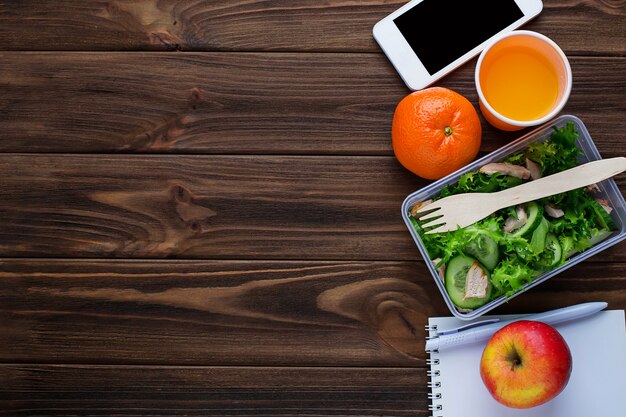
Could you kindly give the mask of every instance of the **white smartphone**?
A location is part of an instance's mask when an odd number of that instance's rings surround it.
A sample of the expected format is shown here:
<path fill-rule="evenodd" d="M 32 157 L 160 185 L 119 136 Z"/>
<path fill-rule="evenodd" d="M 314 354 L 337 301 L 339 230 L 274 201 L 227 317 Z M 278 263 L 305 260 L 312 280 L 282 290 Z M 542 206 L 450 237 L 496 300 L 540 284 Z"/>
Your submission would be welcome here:
<path fill-rule="evenodd" d="M 541 0 L 413 0 L 378 22 L 373 29 L 373 36 L 410 90 L 418 90 L 424 88 L 463 64 L 482 51 L 490 39 L 495 35 L 516 29 L 539 14 L 544 6 Z"/>

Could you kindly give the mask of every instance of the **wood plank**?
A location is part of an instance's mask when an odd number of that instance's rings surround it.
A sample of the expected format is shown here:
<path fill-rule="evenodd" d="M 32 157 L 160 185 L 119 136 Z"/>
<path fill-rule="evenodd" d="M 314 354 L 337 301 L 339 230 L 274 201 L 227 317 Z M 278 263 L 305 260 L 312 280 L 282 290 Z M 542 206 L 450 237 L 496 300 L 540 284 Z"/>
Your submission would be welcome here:
<path fill-rule="evenodd" d="M 4 180 L 0 192 L 0 213 L 3 223 L 0 233 L 0 256 L 73 257 L 259 259 L 361 260 L 417 260 L 420 256 L 399 212 L 404 197 L 428 184 L 403 168 L 391 157 L 325 157 L 114 155 L 4 154 L 0 157 L 0 177 Z M 625 246 L 619 245 L 597 255 L 598 259 L 610 260 L 626 259 Z M 624 177 L 618 177 L 619 184 L 624 189 Z"/>
<path fill-rule="evenodd" d="M 285 2 L 254 0 L 235 2 L 227 0 L 120 0 L 112 1 L 96 0 L 84 1 L 60 0 L 50 3 L 33 0 L 0 2 L 0 36 L 3 40 L 1 48 L 9 50 L 184 50 L 231 51 L 235 50 L 290 51 L 380 51 L 371 34 L 372 27 L 378 21 L 402 5 L 404 1 L 372 0 L 357 2 L 346 0 L 332 0 L 321 2 L 310 0 L 294 0 Z M 544 11 L 534 20 L 525 25 L 525 29 L 538 31 L 552 37 L 569 54 L 605 54 L 624 55 L 626 48 L 624 29 L 626 22 L 626 12 L 620 0 L 588 0 L 580 3 L 563 0 L 544 0 Z"/>
<path fill-rule="evenodd" d="M 0 192 L 0 214 L 4 220 L 0 232 L 0 254 L 8 256 L 63 257 L 168 257 L 250 259 L 418 259 L 418 254 L 398 210 L 404 197 L 426 183 L 402 169 L 392 157 L 365 157 L 356 159 L 348 157 L 165 156 L 0 154 L 0 177 L 4 178 Z"/>
<path fill-rule="evenodd" d="M 349 366 L 420 367 L 425 365 L 424 328 L 428 316 L 451 315 L 423 262 L 333 262 L 149 261 L 4 259 L 0 267 L 0 363 L 49 363 L 295 366 Z M 587 301 L 607 300 L 610 309 L 624 309 L 626 305 L 626 263 L 583 262 L 495 309 L 493 313 L 531 313 Z"/>
<path fill-rule="evenodd" d="M 4 179 L 4 186 L 0 193 L 0 212 L 5 220 L 0 235 L 0 252 L 5 256 L 70 256 L 161 257 L 275 259 L 364 259 L 413 260 L 419 256 L 398 212 L 405 195 L 427 184 L 402 169 L 392 157 L 335 158 L 305 157 L 235 157 L 55 155 L 7 155 L 0 156 L 0 174 Z"/>
<path fill-rule="evenodd" d="M 427 404 L 426 369 L 302 368 L 156 367 L 20 365 L 1 365 L 0 370 L 0 415 L 54 416 L 59 415 L 158 416 L 317 416 L 386 416 L 427 417 Z"/>
<path fill-rule="evenodd" d="M 390 132 L 394 107 L 409 92 L 386 59 L 378 54 L 197 54 L 138 53 L 134 54 L 97 53 L 20 53 L 0 52 L 0 124 L 4 129 L 0 152 L 175 152 L 217 154 L 275 154 L 392 155 Z M 576 115 L 584 121 L 602 153 L 620 153 L 625 130 L 626 58 L 572 58 L 574 86 L 571 98 L 563 112 Z M 478 108 L 474 79 L 475 60 L 438 83 L 464 95 Z M 483 152 L 494 150 L 525 132 L 499 132 L 483 120 Z"/>

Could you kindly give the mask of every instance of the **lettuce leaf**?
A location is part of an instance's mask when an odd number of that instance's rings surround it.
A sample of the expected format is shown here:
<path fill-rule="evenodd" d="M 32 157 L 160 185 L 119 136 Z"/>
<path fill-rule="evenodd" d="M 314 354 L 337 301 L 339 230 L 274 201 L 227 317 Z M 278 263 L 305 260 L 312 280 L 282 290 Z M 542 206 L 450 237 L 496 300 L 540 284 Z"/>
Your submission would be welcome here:
<path fill-rule="evenodd" d="M 539 274 L 531 267 L 517 258 L 506 258 L 495 268 L 491 275 L 491 282 L 495 292 L 495 296 L 507 295 L 507 297 L 512 295 L 534 279 Z"/>
<path fill-rule="evenodd" d="M 452 257 L 457 255 L 462 252 L 462 248 L 479 238 L 482 234 L 486 234 L 497 242 L 501 242 L 504 238 L 502 230 L 501 218 L 497 217 L 488 217 L 468 227 L 449 232 L 443 233 L 425 234 L 426 229 L 422 228 L 417 220 L 411 218 L 412 223 L 419 235 L 428 253 L 430 259 L 441 259 L 437 266 L 448 262 Z"/>
<path fill-rule="evenodd" d="M 504 175 L 489 175 L 475 171 L 461 175 L 458 182 L 447 186 L 442 189 L 438 198 L 441 198 L 456 194 L 464 193 L 483 192 L 494 192 L 513 187 L 518 185 L 524 182 L 520 179 L 515 177 Z"/>
<path fill-rule="evenodd" d="M 549 230 L 549 223 L 544 216 L 538 226 L 533 232 L 531 239 L 530 244 L 533 254 L 537 255 L 544 251 L 545 247 L 545 243 L 547 234 Z"/>
<path fill-rule="evenodd" d="M 583 152 L 575 145 L 579 135 L 572 122 L 568 122 L 563 128 L 554 127 L 549 141 L 541 142 L 536 142 L 530 145 L 525 154 L 528 159 L 540 164 L 544 176 L 549 175 L 575 167 L 579 162 L 578 156 Z"/>

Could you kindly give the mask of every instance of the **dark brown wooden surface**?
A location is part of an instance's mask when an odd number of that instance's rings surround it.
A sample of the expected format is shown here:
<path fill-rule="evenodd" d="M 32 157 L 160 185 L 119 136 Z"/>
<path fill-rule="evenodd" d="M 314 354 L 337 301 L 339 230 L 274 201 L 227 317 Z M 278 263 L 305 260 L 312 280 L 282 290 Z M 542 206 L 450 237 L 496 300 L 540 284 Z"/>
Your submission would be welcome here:
<path fill-rule="evenodd" d="M 281 366 L 321 366 L 424 367 L 423 332 L 428 316 L 450 315 L 431 277 L 422 262 L 185 261 L 144 261 L 9 259 L 3 262 L 0 279 L 0 329 L 3 339 L 0 362 L 76 364 L 118 364 Z M 511 300 L 497 310 L 502 313 L 531 312 L 599 299 L 608 301 L 611 308 L 621 308 L 626 302 L 626 263 L 584 262 Z"/>
<path fill-rule="evenodd" d="M 402 168 L 394 158 L 390 144 L 391 119 L 396 102 L 409 93 L 370 35 L 374 23 L 404 3 L 396 0 L 346 1 L 114 0 L 0 1 L 0 350 L 0 416 L 62 415 L 345 416 L 429 416 L 423 327 L 430 315 L 450 315 L 402 221 L 399 207 L 406 195 L 428 184 Z M 626 122 L 626 10 L 623 0 L 545 0 L 542 14 L 524 27 L 555 39 L 570 58 L 575 81 L 571 97 L 563 112 L 581 117 L 603 157 L 622 155 Z M 534 312 L 581 302 L 607 300 L 611 309 L 626 309 L 626 246 L 620 243 L 506 303 L 494 313 Z M 473 75 L 475 59 L 436 84 L 461 92 L 477 107 Z M 529 131 L 507 133 L 496 131 L 483 120 L 482 155 Z M 620 190 L 626 189 L 624 177 L 618 178 Z"/>
<path fill-rule="evenodd" d="M 306 53 L 196 53 L 174 54 L 152 53 L 0 53 L 0 110 L 0 123 L 7 133 L 0 143 L 0 152 L 131 152 L 238 154 L 393 155 L 390 140 L 391 116 L 398 101 L 408 91 L 382 54 Z M 626 57 L 572 57 L 574 93 L 562 112 L 581 118 L 603 153 L 612 153 L 622 143 L 626 126 L 626 86 L 623 75 L 626 71 Z M 474 75 L 475 62 L 471 61 L 438 84 L 455 90 L 477 103 Z M 491 151 L 520 136 L 520 132 L 500 132 L 483 120 L 484 134 L 483 152 Z"/>
<path fill-rule="evenodd" d="M 0 29 L 1 49 L 14 50 L 97 50 L 230 51 L 303 51 L 379 52 L 370 30 L 376 22 L 405 3 L 400 0 L 330 0 L 321 2 L 316 0 L 253 0 L 236 2 L 229 0 L 60 0 L 52 2 L 35 0 L 5 1 L 0 1 Z M 575 2 L 564 0 L 545 0 L 543 12 L 524 28 L 548 34 L 571 54 L 609 55 L 624 55 L 626 51 L 626 36 L 623 29 L 626 22 L 626 13 L 623 0 L 587 0 Z M 432 36 L 445 36 L 446 28 L 442 19 L 441 32 Z"/>
<path fill-rule="evenodd" d="M 0 379 L 11 381 L 0 396 L 0 415 L 77 415 L 89 410 L 89 415 L 124 416 L 184 415 L 189 416 L 283 416 L 302 415 L 319 417 L 324 416 L 416 416 L 415 410 L 427 408 L 426 370 L 419 368 L 343 368 L 337 373 L 337 368 L 249 367 L 182 367 L 134 366 L 10 365 L 0 367 Z"/>

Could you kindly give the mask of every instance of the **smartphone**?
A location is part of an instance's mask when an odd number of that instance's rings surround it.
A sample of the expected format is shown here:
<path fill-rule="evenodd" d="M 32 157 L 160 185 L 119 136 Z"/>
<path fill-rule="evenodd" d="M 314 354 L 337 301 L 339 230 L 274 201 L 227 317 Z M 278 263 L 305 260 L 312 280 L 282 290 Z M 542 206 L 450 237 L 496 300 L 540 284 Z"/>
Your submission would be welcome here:
<path fill-rule="evenodd" d="M 539 14 L 543 7 L 542 0 L 413 0 L 376 23 L 373 29 L 373 36 L 409 89 L 418 90 L 426 87 L 479 54 L 492 37 L 498 34 L 516 29 Z"/>

